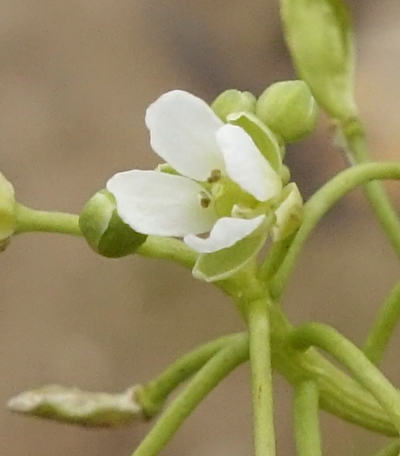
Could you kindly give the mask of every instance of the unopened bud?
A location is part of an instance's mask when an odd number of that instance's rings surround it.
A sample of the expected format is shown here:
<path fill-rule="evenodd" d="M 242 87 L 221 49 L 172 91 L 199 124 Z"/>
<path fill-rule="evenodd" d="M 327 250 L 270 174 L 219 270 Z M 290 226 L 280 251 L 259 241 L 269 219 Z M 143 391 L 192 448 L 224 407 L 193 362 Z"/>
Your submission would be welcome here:
<path fill-rule="evenodd" d="M 30 416 L 44 418 L 66 423 L 92 427 L 112 427 L 127 424 L 138 418 L 144 418 L 142 408 L 136 398 L 136 394 L 140 387 L 134 386 L 121 393 L 114 394 L 99 392 L 86 392 L 76 388 L 65 387 L 58 385 L 49 385 L 40 388 L 22 393 L 10 399 L 7 406 L 10 411 Z"/>
<path fill-rule="evenodd" d="M 299 80 L 293 81 L 284 81 L 273 84 L 266 89 L 258 99 L 256 107 L 256 115 L 287 143 L 294 142 L 303 138 L 312 132 L 315 126 L 318 111 L 316 103 L 307 84 L 303 81 Z"/>
<path fill-rule="evenodd" d="M 13 234 L 15 229 L 16 223 L 16 205 L 15 198 L 14 189 L 12 185 L 4 176 L 0 171 L 0 251 L 4 250 L 8 244 L 10 238 Z"/>
<path fill-rule="evenodd" d="M 229 89 L 220 94 L 214 101 L 211 106 L 214 111 L 222 121 L 226 122 L 228 116 L 233 113 L 242 111 L 255 113 L 256 97 L 251 93 L 246 91 L 242 92 L 238 90 L 234 89 Z"/>
<path fill-rule="evenodd" d="M 80 215 L 79 222 L 80 228 L 89 245 L 98 253 L 106 257 L 113 258 L 122 257 L 134 253 L 137 249 L 146 239 L 146 235 L 136 232 L 121 220 L 117 212 L 115 200 L 113 196 L 106 190 L 102 190 L 95 194 L 85 205 Z"/>

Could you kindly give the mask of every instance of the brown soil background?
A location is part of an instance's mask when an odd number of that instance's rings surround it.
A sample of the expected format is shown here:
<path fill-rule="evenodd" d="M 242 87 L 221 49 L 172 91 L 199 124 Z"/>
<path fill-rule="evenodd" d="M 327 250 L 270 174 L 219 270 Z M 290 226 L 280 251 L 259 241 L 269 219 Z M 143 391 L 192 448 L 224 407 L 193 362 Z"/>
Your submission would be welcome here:
<path fill-rule="evenodd" d="M 158 158 L 151 153 L 143 120 L 145 107 L 165 90 L 182 87 L 210 101 L 224 88 L 248 89 L 258 93 L 275 80 L 294 78 L 278 21 L 277 1 L 143 0 L 80 0 L 62 1 L 0 0 L 0 168 L 15 185 L 19 200 L 34 207 L 77 212 L 89 196 L 104 186 L 106 179 L 118 170 L 154 167 Z M 148 379 L 179 354 L 208 338 L 242 328 L 242 324 L 228 300 L 210 286 L 193 280 L 188 272 L 172 264 L 134 257 L 116 261 L 102 259 L 91 252 L 82 241 L 55 235 L 27 235 L 16 239 L 0 259 L 0 403 L 27 387 L 55 382 L 102 390 L 120 390 L 135 382 Z M 360 193 L 355 191 L 330 213 L 305 247 L 282 304 L 293 322 L 317 320 L 332 324 L 356 342 L 361 342 L 381 300 L 398 278 L 398 265 Z M 396 0 L 354 2 L 352 6 L 358 39 L 357 91 L 361 111 L 367 125 L 375 156 L 381 159 L 398 158 L 400 138 L 398 124 L 400 52 L 400 3 Z M 219 387 L 188 420 L 162 454 L 191 456 L 251 454 L 248 366 L 243 366 Z M 4 456 L 129 455 L 149 428 L 145 423 L 114 431 L 90 431 L 12 415 L 0 412 L 0 454 Z M 287 153 L 294 176 L 306 197 L 343 166 L 342 157 L 331 147 L 323 115 L 317 133 Z M 382 438 L 323 414 L 324 455 L 369 455 L 383 443 Z M 277 376 L 275 404 L 279 455 L 292 455 L 291 391 L 286 382 Z M 395 382 L 400 380 L 398 331 L 385 358 L 384 372 Z M 399 194 L 393 185 L 390 192 L 397 201 Z"/>

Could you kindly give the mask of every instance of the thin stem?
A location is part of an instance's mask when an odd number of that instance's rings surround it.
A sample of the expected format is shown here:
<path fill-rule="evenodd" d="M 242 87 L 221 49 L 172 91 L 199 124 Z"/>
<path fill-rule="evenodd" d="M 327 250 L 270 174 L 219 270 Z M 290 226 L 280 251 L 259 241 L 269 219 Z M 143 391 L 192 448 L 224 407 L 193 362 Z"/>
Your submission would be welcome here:
<path fill-rule="evenodd" d="M 186 418 L 213 388 L 236 367 L 247 359 L 248 355 L 248 340 L 247 335 L 242 335 L 239 340 L 222 349 L 201 368 L 182 392 L 171 404 L 165 411 L 155 425 L 136 450 L 132 456 L 155 456 L 164 447 Z"/>
<path fill-rule="evenodd" d="M 269 310 L 270 316 L 272 347 L 272 362 L 273 368 L 283 375 L 292 385 L 296 385 L 299 381 L 311 378 L 315 380 L 318 385 L 320 396 L 320 404 L 321 408 L 345 420 L 374 431 L 389 436 L 396 436 L 397 432 L 387 415 L 372 395 L 341 370 L 336 367 L 317 351 L 313 349 L 308 350 L 304 353 L 294 349 L 288 342 L 288 336 L 293 327 L 287 319 L 277 303 L 271 302 Z M 245 310 L 248 304 L 246 300 L 241 304 L 241 298 L 238 292 L 232 287 L 232 283 L 223 282 L 218 284 L 222 290 L 239 302 L 238 306 Z M 244 285 L 242 289 L 252 288 Z"/>
<path fill-rule="evenodd" d="M 294 347 L 304 351 L 312 345 L 316 346 L 326 351 L 347 368 L 357 381 L 367 389 L 376 399 L 387 413 L 397 430 L 400 431 L 400 394 L 397 390 L 387 379 L 352 342 L 351 342 L 334 329 L 326 325 L 315 323 L 310 323 L 293 330 L 290 336 L 290 340 Z"/>
<path fill-rule="evenodd" d="M 400 452 L 400 443 L 398 442 L 393 442 L 378 452 L 375 456 L 399 456 Z"/>
<path fill-rule="evenodd" d="M 136 253 L 146 257 L 164 259 L 175 262 L 187 268 L 193 268 L 197 258 L 197 253 L 190 249 L 182 242 L 176 239 L 166 237 L 148 236 L 147 240 L 138 249 Z"/>
<path fill-rule="evenodd" d="M 265 259 L 261 265 L 259 271 L 259 277 L 267 281 L 275 274 L 282 262 L 289 248 L 292 241 L 293 241 L 294 235 L 292 235 L 287 238 L 283 240 L 273 243 L 269 249 L 267 255 Z"/>
<path fill-rule="evenodd" d="M 59 212 L 36 210 L 17 204 L 17 221 L 16 234 L 32 232 L 42 232 L 67 234 L 77 236 L 82 236 L 79 226 L 79 215 Z M 197 254 L 186 246 L 184 243 L 176 239 L 166 237 L 148 236 L 145 242 L 138 248 L 137 253 L 143 256 L 148 257 L 171 260 L 188 268 L 192 268 L 197 258 Z"/>
<path fill-rule="evenodd" d="M 371 163 L 354 166 L 341 172 L 334 177 L 315 193 L 304 206 L 303 221 L 278 271 L 272 279 L 270 286 L 270 290 L 273 297 L 279 297 L 282 293 L 297 258 L 305 242 L 312 231 L 319 221 L 333 205 L 347 193 L 356 187 L 369 181 L 375 179 L 400 179 L 400 162 L 386 162 L 384 163 Z"/>
<path fill-rule="evenodd" d="M 322 456 L 321 446 L 321 442 L 319 424 L 319 404 L 318 389 L 316 383 L 311 380 L 305 380 L 295 386 L 294 397 L 294 424 L 297 456 Z"/>
<path fill-rule="evenodd" d="M 77 236 L 81 236 L 81 232 L 79 226 L 79 217 L 73 214 L 57 212 L 52 212 L 36 210 L 17 204 L 16 209 L 17 220 L 16 221 L 16 233 L 39 232 L 50 232 L 67 234 Z"/>
<path fill-rule="evenodd" d="M 156 414 L 163 405 L 168 396 L 177 386 L 199 370 L 208 360 L 222 349 L 230 344 L 234 343 L 243 339 L 243 334 L 234 334 L 221 337 L 200 346 L 182 356 L 171 364 L 159 375 L 154 379 L 144 385 L 137 395 L 139 401 L 143 407 L 145 415 L 150 417 Z"/>
<path fill-rule="evenodd" d="M 381 308 L 373 325 L 369 332 L 363 348 L 363 350 L 366 355 L 374 364 L 378 364 L 381 360 L 385 349 L 396 326 L 400 317 L 400 281 L 392 290 Z"/>
<path fill-rule="evenodd" d="M 270 343 L 270 327 L 268 311 L 268 302 L 265 298 L 250 303 L 248 309 L 249 345 L 249 351 L 251 368 L 252 390 L 253 416 L 254 426 L 253 425 L 254 438 L 255 456 L 275 456 L 275 435 L 273 417 L 273 399 Z"/>
<path fill-rule="evenodd" d="M 400 220 L 389 199 L 381 183 L 373 181 L 365 184 L 363 190 L 375 214 L 386 233 L 398 257 L 400 257 Z M 355 120 L 349 124 L 342 127 L 342 132 L 346 140 L 347 146 L 346 151 L 351 163 L 356 164 L 360 164 L 370 162 L 369 151 L 363 128 L 359 120 Z"/>

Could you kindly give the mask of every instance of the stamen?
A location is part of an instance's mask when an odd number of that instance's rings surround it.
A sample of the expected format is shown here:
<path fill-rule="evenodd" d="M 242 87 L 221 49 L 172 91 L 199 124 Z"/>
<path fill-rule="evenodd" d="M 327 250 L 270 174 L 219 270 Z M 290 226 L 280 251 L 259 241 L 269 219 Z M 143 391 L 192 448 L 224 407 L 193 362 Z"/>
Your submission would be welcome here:
<path fill-rule="evenodd" d="M 219 169 L 215 169 L 211 171 L 211 175 L 210 176 L 207 180 L 208 183 L 214 183 L 221 179 L 221 172 Z"/>
<path fill-rule="evenodd" d="M 200 191 L 200 205 L 204 208 L 206 208 L 210 206 L 211 200 L 207 193 L 202 191 L 201 193 Z"/>

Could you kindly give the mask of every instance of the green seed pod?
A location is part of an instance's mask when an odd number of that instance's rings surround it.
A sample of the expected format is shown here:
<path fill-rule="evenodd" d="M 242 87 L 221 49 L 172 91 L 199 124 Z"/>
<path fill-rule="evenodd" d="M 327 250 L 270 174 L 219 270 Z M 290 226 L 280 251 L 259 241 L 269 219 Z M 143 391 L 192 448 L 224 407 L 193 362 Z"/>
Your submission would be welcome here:
<path fill-rule="evenodd" d="M 0 251 L 4 250 L 7 246 L 10 238 L 13 234 L 15 230 L 16 222 L 16 205 L 15 198 L 14 189 L 12 185 L 4 176 L 0 171 Z"/>
<path fill-rule="evenodd" d="M 273 84 L 266 89 L 259 98 L 256 105 L 256 113 L 258 117 L 287 143 L 298 141 L 314 131 L 318 111 L 316 102 L 309 88 L 305 82 L 300 80 L 294 81 L 284 81 Z"/>
<path fill-rule="evenodd" d="M 325 109 L 331 116 L 341 121 L 345 121 L 356 116 L 357 112 L 354 100 L 353 84 L 354 57 L 351 24 L 346 6 L 342 0 L 280 0 L 281 6 L 281 14 L 287 43 L 300 78 L 306 81 L 319 105 Z"/>
<path fill-rule="evenodd" d="M 248 112 L 255 113 L 256 97 L 251 93 L 246 91 L 242 92 L 238 90 L 234 89 L 229 89 L 220 94 L 214 101 L 211 106 L 214 111 L 222 121 L 226 122 L 228 116 L 235 112 Z"/>
<path fill-rule="evenodd" d="M 134 253 L 141 244 L 146 240 L 147 236 L 133 230 L 121 220 L 117 213 L 115 199 L 107 190 L 101 190 L 94 195 L 85 205 L 80 215 L 79 222 L 80 228 L 87 241 L 94 251 L 105 257 L 116 258 L 125 256 Z"/>

